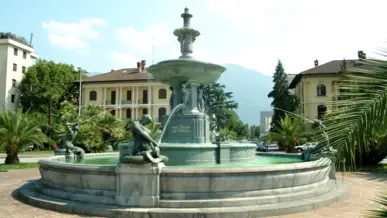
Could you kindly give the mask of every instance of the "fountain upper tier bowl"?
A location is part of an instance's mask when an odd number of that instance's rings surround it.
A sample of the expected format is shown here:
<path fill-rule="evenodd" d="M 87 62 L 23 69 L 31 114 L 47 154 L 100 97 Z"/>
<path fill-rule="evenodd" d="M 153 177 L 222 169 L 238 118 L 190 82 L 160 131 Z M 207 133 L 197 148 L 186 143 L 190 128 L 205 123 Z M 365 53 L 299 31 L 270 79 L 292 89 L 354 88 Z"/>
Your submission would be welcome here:
<path fill-rule="evenodd" d="M 155 80 L 171 85 L 183 82 L 192 83 L 204 84 L 208 84 L 217 81 L 221 75 L 226 69 L 225 67 L 214 63 L 200 61 L 195 59 L 182 58 L 180 59 L 176 59 L 163 61 L 149 67 L 148 72 L 152 74 Z"/>

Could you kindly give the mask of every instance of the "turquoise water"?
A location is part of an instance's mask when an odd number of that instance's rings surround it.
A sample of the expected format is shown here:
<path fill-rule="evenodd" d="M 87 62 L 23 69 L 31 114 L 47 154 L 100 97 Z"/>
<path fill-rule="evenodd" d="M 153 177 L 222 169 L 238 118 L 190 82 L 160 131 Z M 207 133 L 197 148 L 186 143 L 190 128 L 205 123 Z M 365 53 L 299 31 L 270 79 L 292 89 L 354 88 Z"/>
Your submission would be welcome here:
<path fill-rule="evenodd" d="M 193 165 L 189 165 L 191 167 L 217 167 L 238 166 L 266 166 L 276 164 L 280 164 L 295 163 L 302 162 L 302 160 L 298 157 L 275 156 L 262 156 L 258 155 L 254 161 L 246 162 L 231 163 L 217 164 L 209 164 Z M 114 157 L 105 157 L 91 158 L 87 158 L 80 163 L 82 164 L 100 165 L 109 166 L 116 166 L 119 161 L 118 155 Z M 166 165 L 172 167 L 187 166 L 187 165 L 169 165 L 167 161 Z"/>

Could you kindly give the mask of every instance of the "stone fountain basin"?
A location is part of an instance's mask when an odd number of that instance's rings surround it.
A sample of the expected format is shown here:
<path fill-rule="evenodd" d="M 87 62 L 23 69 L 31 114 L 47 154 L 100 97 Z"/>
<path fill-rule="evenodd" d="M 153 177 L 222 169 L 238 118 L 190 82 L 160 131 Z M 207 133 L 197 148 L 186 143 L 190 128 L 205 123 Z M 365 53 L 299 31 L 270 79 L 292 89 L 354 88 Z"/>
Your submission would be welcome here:
<path fill-rule="evenodd" d="M 218 80 L 221 74 L 227 69 L 223 66 L 208 62 L 205 62 L 193 59 L 174 59 L 170 60 L 163 61 L 149 67 L 147 71 L 152 74 L 154 79 L 163 83 L 170 84 L 168 85 L 176 84 L 182 82 L 187 82 L 203 84 L 208 84 Z"/>
<path fill-rule="evenodd" d="M 330 191 L 335 187 L 330 177 L 331 167 L 331 162 L 327 157 L 314 161 L 291 164 L 281 164 L 269 166 L 219 167 L 155 167 L 150 166 L 153 170 L 152 176 L 143 176 L 143 183 L 156 182 L 153 187 L 159 192 L 151 207 L 162 208 L 230 207 L 252 205 L 262 205 L 295 201 L 295 200 L 312 198 Z M 38 192 L 46 196 L 69 201 L 107 205 L 118 205 L 116 197 L 120 187 L 127 186 L 122 182 L 130 182 L 121 178 L 123 168 L 129 169 L 129 165 L 123 164 L 119 166 L 109 166 L 87 165 L 58 162 L 64 156 L 57 156 L 50 159 L 38 161 L 41 178 L 38 186 Z"/>

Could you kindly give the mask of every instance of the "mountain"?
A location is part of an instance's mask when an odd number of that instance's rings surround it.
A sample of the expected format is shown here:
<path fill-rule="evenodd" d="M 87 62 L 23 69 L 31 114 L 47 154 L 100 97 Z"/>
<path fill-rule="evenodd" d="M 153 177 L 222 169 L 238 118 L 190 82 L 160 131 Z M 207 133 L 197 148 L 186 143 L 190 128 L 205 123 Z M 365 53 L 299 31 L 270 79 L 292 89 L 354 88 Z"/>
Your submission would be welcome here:
<path fill-rule="evenodd" d="M 217 82 L 225 85 L 228 92 L 233 92 L 233 100 L 239 103 L 239 106 L 237 110 L 238 115 L 242 121 L 251 125 L 259 125 L 260 117 L 260 111 L 271 111 L 272 109 L 270 105 L 272 100 L 267 97 L 273 86 L 272 77 L 267 76 L 263 74 L 253 70 L 247 69 L 239 65 L 231 64 L 226 64 L 227 69 L 222 75 Z"/>

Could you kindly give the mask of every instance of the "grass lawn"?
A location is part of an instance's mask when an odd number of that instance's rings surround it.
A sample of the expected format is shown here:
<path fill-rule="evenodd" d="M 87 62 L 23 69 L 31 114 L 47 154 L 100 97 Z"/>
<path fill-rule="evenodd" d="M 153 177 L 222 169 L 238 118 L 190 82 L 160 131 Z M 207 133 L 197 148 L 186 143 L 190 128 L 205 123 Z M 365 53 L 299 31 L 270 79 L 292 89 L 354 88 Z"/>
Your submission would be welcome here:
<path fill-rule="evenodd" d="M 19 152 L 19 154 L 25 155 L 23 154 L 32 155 L 45 155 L 50 154 L 54 155 L 54 151 L 52 150 L 42 150 L 38 151 L 29 151 Z M 5 154 L 5 152 L 0 152 L 0 154 Z"/>
<path fill-rule="evenodd" d="M 21 163 L 19 164 L 0 164 L 0 171 L 18 169 L 36 168 L 38 168 L 38 163 Z"/>

